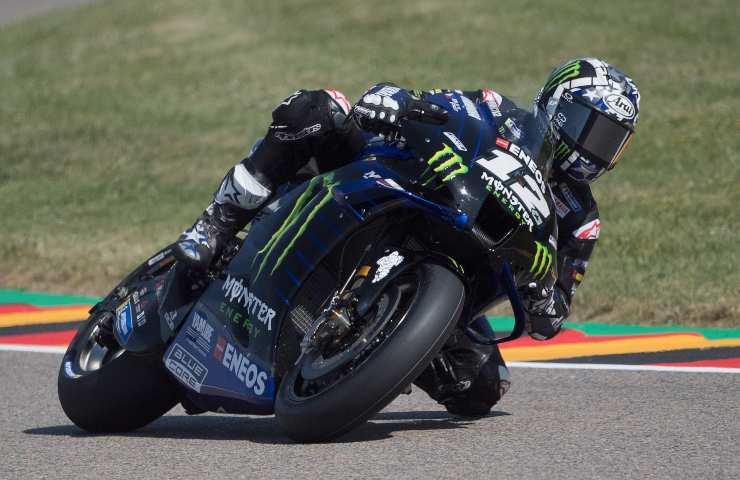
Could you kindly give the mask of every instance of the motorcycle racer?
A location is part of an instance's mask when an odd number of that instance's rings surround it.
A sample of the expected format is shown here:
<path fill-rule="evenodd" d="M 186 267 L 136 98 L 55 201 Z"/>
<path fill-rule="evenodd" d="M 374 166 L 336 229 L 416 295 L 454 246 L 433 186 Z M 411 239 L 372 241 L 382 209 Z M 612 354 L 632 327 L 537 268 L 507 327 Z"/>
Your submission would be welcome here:
<path fill-rule="evenodd" d="M 556 282 L 532 282 L 520 292 L 529 315 L 527 330 L 534 339 L 545 340 L 555 336 L 569 313 L 572 297 L 582 280 L 600 231 L 598 211 L 589 184 L 616 165 L 633 135 L 639 111 L 639 93 L 633 81 L 613 66 L 595 58 L 580 58 L 565 63 L 553 70 L 535 99 L 533 112 L 522 110 L 506 97 L 490 89 L 460 92 L 464 104 L 485 105 L 499 126 L 499 136 L 516 143 L 527 133 L 523 126 L 530 115 L 546 115 L 553 149 L 551 158 L 539 159 L 540 169 L 547 171 L 546 165 L 552 159 L 552 168 L 548 179 L 558 221 L 557 260 L 552 277 Z M 295 91 L 272 111 L 272 121 L 263 139 L 256 144 L 248 156 L 229 171 L 216 191 L 212 202 L 194 224 L 181 235 L 175 246 L 175 257 L 195 270 L 205 270 L 220 253 L 225 243 L 254 218 L 284 184 L 299 174 L 313 175 L 336 168 L 353 160 L 370 139 L 378 135 L 393 136 L 406 118 L 442 121 L 443 113 L 439 107 L 423 102 L 427 92 L 405 90 L 391 84 L 378 84 L 368 90 L 353 107 L 341 92 L 332 89 Z M 475 343 L 461 332 L 456 332 L 415 383 L 454 414 L 476 416 L 485 415 L 509 388 L 509 375 L 498 348 Z"/>

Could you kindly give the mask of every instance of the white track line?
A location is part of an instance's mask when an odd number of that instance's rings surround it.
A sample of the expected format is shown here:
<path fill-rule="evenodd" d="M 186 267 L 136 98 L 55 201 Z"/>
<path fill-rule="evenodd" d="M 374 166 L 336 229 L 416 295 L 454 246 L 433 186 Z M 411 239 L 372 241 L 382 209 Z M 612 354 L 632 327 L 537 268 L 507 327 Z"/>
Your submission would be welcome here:
<path fill-rule="evenodd" d="M 11 344 L 0 344 L 0 351 L 15 351 L 26 352 L 45 353 L 49 353 L 62 354 L 66 352 L 66 347 L 62 346 L 49 346 L 33 345 Z"/>
<path fill-rule="evenodd" d="M 740 368 L 706 367 L 675 366 L 643 365 L 607 364 L 564 363 L 540 362 L 507 362 L 507 366 L 517 368 L 559 369 L 596 370 L 638 371 L 676 372 L 691 373 L 740 373 Z"/>
<path fill-rule="evenodd" d="M 507 366 L 515 368 L 556 369 L 595 370 L 636 371 L 647 371 L 681 373 L 740 373 L 740 368 L 704 367 L 640 365 L 608 364 L 561 363 L 545 362 L 508 362 Z M 66 352 L 66 347 L 58 346 L 20 345 L 12 344 L 0 344 L 0 351 L 10 351 L 44 353 L 62 354 Z"/>

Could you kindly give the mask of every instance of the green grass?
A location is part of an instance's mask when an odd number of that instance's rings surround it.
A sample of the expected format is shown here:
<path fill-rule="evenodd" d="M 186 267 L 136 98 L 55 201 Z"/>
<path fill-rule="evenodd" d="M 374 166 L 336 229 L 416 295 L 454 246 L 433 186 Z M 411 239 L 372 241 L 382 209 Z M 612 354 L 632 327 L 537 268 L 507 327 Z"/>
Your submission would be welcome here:
<path fill-rule="evenodd" d="M 188 1 L 119 0 L 58 12 L 0 28 L 0 286 L 102 295 L 122 275 L 159 246 L 172 241 L 203 209 L 224 172 L 244 155 L 252 140 L 263 133 L 274 105 L 295 89 L 333 86 L 355 98 L 371 83 L 389 79 L 407 87 L 495 88 L 508 95 L 531 98 L 552 67 L 569 58 L 585 55 L 600 56 L 624 69 L 639 83 L 643 97 L 638 135 L 618 169 L 594 186 L 603 222 L 602 236 L 573 310 L 576 320 L 740 326 L 740 257 L 737 248 L 740 219 L 740 71 L 737 60 L 739 3 L 731 0 L 701 2 L 583 1 L 543 2 L 528 1 L 424 2 Z"/>

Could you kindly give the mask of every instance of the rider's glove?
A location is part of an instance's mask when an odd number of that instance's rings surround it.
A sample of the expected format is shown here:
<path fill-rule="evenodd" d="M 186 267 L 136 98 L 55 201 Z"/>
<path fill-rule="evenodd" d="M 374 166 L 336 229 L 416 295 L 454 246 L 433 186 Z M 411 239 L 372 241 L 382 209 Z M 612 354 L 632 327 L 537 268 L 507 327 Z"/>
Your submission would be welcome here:
<path fill-rule="evenodd" d="M 352 114 L 360 127 L 364 130 L 386 136 L 392 136 L 397 132 L 402 122 L 406 119 L 416 120 L 441 125 L 447 121 L 447 112 L 442 108 L 414 96 L 408 91 L 389 83 L 382 83 L 374 86 L 364 93 L 352 110 Z"/>
<path fill-rule="evenodd" d="M 555 336 L 560 330 L 562 323 L 567 317 L 569 313 L 569 306 L 567 297 L 558 286 L 550 287 L 544 287 L 535 283 L 530 283 L 521 293 L 524 306 L 528 314 L 528 320 L 526 324 L 527 331 L 532 338 L 538 340 L 546 340 Z"/>

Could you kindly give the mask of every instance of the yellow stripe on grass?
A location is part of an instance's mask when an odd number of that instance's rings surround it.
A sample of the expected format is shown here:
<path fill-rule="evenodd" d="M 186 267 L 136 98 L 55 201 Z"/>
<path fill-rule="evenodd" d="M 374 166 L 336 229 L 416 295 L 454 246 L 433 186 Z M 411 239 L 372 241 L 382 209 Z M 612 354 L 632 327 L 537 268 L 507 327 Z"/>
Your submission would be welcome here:
<path fill-rule="evenodd" d="M 62 323 L 87 319 L 90 307 L 75 307 L 70 309 L 41 310 L 37 311 L 0 314 L 0 327 L 23 326 L 27 325 L 46 324 Z"/>
<path fill-rule="evenodd" d="M 557 344 L 549 345 L 543 342 L 541 346 L 502 348 L 501 353 L 506 361 L 531 361 L 620 354 L 643 353 L 677 350 L 740 346 L 740 339 L 709 340 L 699 335 L 677 335 L 657 336 L 653 338 L 628 339 L 588 343 Z"/>

